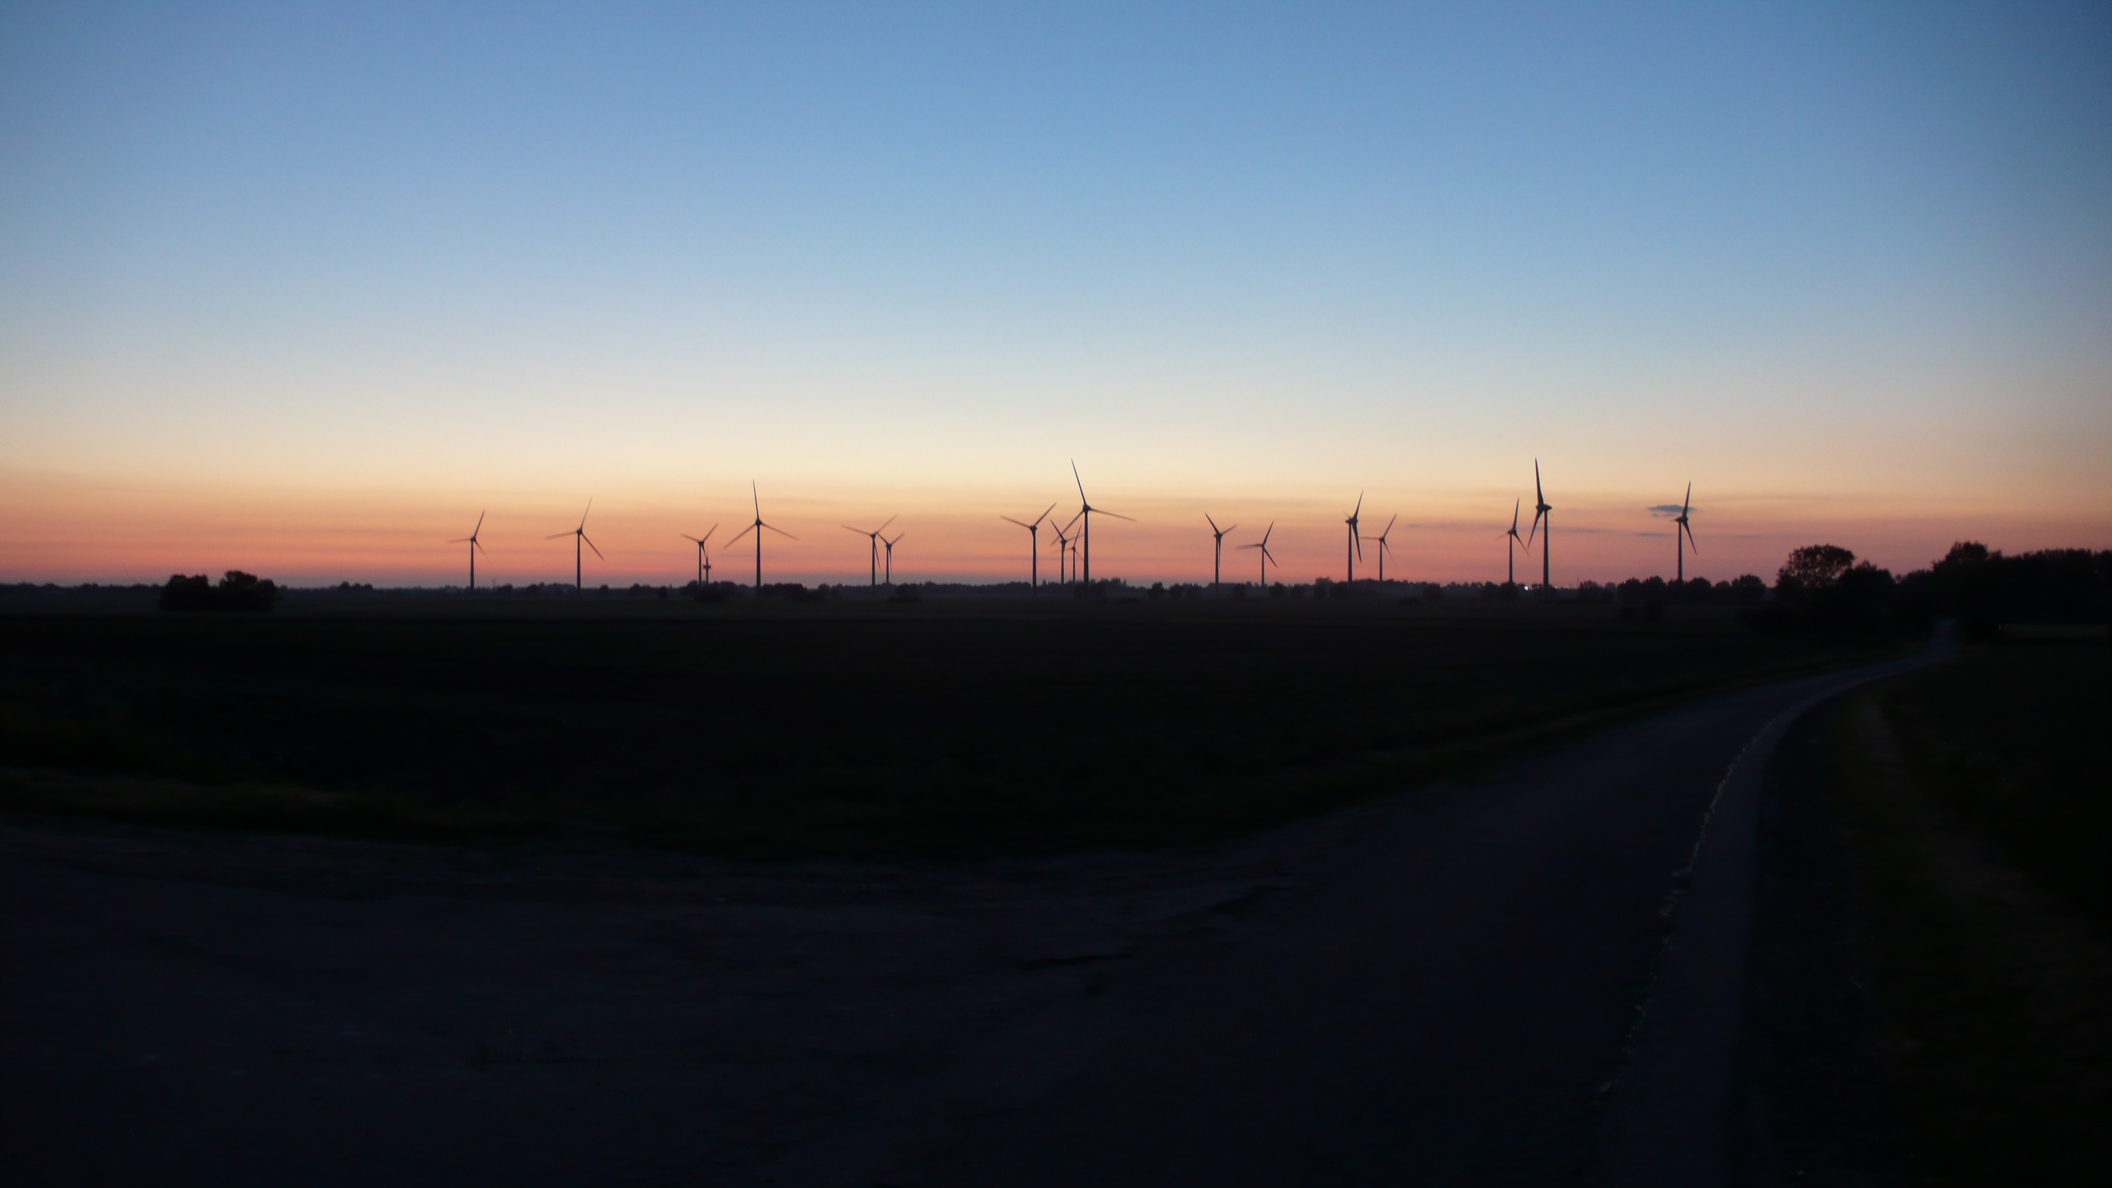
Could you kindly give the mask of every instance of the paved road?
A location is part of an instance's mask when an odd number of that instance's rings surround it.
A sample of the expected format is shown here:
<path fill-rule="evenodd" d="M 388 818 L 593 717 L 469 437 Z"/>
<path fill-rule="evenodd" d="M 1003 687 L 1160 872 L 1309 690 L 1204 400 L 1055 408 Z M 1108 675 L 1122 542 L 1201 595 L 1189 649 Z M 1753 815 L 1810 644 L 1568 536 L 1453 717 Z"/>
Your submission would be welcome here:
<path fill-rule="evenodd" d="M 1738 692 L 1614 729 L 1483 779 L 1423 790 L 1215 854 L 978 868 L 753 870 L 639 857 L 619 867 L 586 855 L 436 857 L 414 848 L 12 830 L 0 914 L 0 1140 L 13 1184 L 699 1184 L 1172 1185 L 1645 1183 L 1688 1174 L 1715 1154 L 1705 1139 L 1670 1166 L 1636 1158 L 1638 1136 L 1693 1130 L 1729 1088 L 1723 1022 L 1734 1018 L 1741 953 L 1667 941 L 1686 920 L 1734 941 L 1743 934 L 1735 858 L 1712 880 L 1708 852 L 1750 819 L 1721 815 L 1689 882 L 1703 823 L 1737 767 L 1762 763 L 1771 722 L 1854 678 L 1845 674 Z"/>

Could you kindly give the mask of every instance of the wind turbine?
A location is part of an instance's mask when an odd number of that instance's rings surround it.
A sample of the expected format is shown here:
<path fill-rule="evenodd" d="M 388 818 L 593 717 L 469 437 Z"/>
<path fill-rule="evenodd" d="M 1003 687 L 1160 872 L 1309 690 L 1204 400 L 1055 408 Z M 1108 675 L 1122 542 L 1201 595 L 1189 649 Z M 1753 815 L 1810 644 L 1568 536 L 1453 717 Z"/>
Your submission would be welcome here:
<path fill-rule="evenodd" d="M 767 529 L 791 539 L 798 538 L 773 526 L 766 524 L 760 517 L 759 498 L 752 480 L 751 485 L 752 500 L 755 508 L 755 518 L 752 524 L 729 540 L 729 545 L 751 532 L 755 533 L 756 572 L 755 587 L 759 592 L 761 585 L 761 550 L 762 530 Z"/>
<path fill-rule="evenodd" d="M 1369 539 L 1374 539 L 1378 544 L 1380 549 L 1379 560 L 1379 582 L 1382 592 L 1384 580 L 1384 561 L 1390 549 L 1388 538 L 1392 527 L 1397 519 L 1397 515 L 1390 517 L 1385 530 L 1380 534 Z"/>
<path fill-rule="evenodd" d="M 1059 557 L 1059 572 L 1058 581 L 1061 585 L 1066 580 L 1064 565 L 1071 552 L 1071 538 L 1068 534 L 1068 529 L 1075 523 L 1078 517 L 1074 515 L 1073 519 L 1060 527 L 1052 520 L 1048 524 L 1056 534 Z"/>
<path fill-rule="evenodd" d="M 706 543 L 715 532 L 719 525 L 715 523 L 702 537 L 694 537 L 683 534 L 677 534 L 695 543 L 698 551 L 698 580 L 700 584 L 708 582 L 709 571 L 711 566 Z"/>
<path fill-rule="evenodd" d="M 1362 493 L 1361 491 L 1356 506 L 1345 522 L 1348 530 L 1348 541 L 1346 549 L 1346 581 L 1354 581 L 1354 561 L 1361 559 L 1361 546 L 1357 530 L 1361 508 Z"/>
<path fill-rule="evenodd" d="M 1237 528 L 1236 524 L 1223 528 L 1216 526 L 1213 519 L 1206 514 L 1206 521 L 1209 522 L 1214 536 L 1214 554 L 1213 587 L 1221 583 L 1222 537 Z"/>
<path fill-rule="evenodd" d="M 1680 514 L 1674 520 L 1677 527 L 1675 533 L 1676 548 L 1678 552 L 1678 567 L 1676 580 L 1683 583 L 1683 565 L 1686 548 L 1691 546 L 1698 555 L 1698 546 L 1694 543 L 1689 522 L 1689 512 L 1691 505 L 1691 483 L 1690 481 Z"/>
<path fill-rule="evenodd" d="M 891 566 L 892 548 L 905 537 L 907 533 L 900 533 L 892 540 L 880 538 L 882 544 L 885 548 L 886 584 L 892 585 Z"/>
<path fill-rule="evenodd" d="M 845 529 L 861 535 L 867 535 L 869 539 L 869 584 L 877 586 L 878 558 L 878 541 L 880 534 L 897 516 L 892 516 L 877 528 L 869 531 L 857 529 L 848 525 L 842 525 Z"/>
<path fill-rule="evenodd" d="M 1090 516 L 1095 513 L 1110 516 L 1130 522 L 1135 522 L 1132 518 L 1092 507 L 1083 492 L 1082 483 L 1073 459 L 1074 480 L 1077 484 L 1081 499 L 1080 516 L 1085 517 L 1081 535 L 1082 545 L 1082 581 L 1086 586 L 1090 587 Z"/>
<path fill-rule="evenodd" d="M 1053 509 L 1053 503 L 1031 523 L 1019 521 L 1008 516 L 1000 516 L 1000 518 L 1026 529 L 1030 534 L 1030 588 L 1038 589 L 1038 528 Z"/>
<path fill-rule="evenodd" d="M 471 547 L 469 554 L 469 588 L 472 592 L 475 588 L 475 562 L 477 552 L 483 548 L 478 539 L 481 528 L 481 523 L 486 513 L 480 511 L 480 515 L 471 535 L 465 538 L 456 538 L 446 543 L 469 543 Z"/>
<path fill-rule="evenodd" d="M 1522 501 L 1514 500 L 1514 520 L 1507 533 L 1507 585 L 1515 586 L 1515 554 L 1518 549 L 1527 547 L 1525 540 L 1516 531 Z"/>
<path fill-rule="evenodd" d="M 1526 545 L 1528 552 L 1533 534 L 1538 533 L 1542 536 L 1543 554 L 1543 587 L 1551 586 L 1548 538 L 1551 534 L 1551 515 L 1552 507 L 1545 502 L 1540 476 L 1538 463 L 1535 459 L 1536 516 L 1529 530 Z"/>
<path fill-rule="evenodd" d="M 1268 564 L 1277 563 L 1267 548 L 1268 539 L 1273 530 L 1273 522 L 1271 522 L 1261 541 L 1257 543 L 1237 546 L 1241 549 L 1258 549 L 1260 556 L 1260 583 L 1264 588 L 1267 584 L 1266 571 Z"/>
<path fill-rule="evenodd" d="M 580 545 L 583 541 L 586 547 L 596 552 L 598 559 L 606 560 L 589 538 L 584 537 L 584 521 L 591 508 L 591 497 L 587 508 L 583 510 L 582 519 L 574 530 L 549 535 L 546 539 L 555 539 L 567 536 L 575 537 L 575 590 L 583 589 L 582 566 Z"/>

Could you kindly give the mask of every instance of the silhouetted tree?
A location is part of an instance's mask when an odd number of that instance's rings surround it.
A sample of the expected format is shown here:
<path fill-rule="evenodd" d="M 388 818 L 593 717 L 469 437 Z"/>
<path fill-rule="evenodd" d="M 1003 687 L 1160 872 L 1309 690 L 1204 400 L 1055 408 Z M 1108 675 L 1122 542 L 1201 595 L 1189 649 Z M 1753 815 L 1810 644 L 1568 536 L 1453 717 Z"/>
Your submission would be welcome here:
<path fill-rule="evenodd" d="M 203 575 L 173 575 L 160 594 L 159 605 L 163 611 L 199 612 L 269 612 L 282 595 L 282 591 L 272 582 L 239 570 L 227 571 L 216 587 Z"/>
<path fill-rule="evenodd" d="M 1777 589 L 1788 592 L 1822 590 L 1833 586 L 1855 564 L 1855 556 L 1850 550 L 1829 544 L 1802 547 L 1794 550 L 1778 572 Z"/>

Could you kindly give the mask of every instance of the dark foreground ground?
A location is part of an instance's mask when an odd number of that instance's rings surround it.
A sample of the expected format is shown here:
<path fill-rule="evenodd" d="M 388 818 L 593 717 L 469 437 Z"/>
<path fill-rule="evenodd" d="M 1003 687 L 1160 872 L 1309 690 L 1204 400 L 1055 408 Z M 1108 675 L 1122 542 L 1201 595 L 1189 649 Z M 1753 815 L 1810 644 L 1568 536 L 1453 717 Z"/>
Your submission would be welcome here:
<path fill-rule="evenodd" d="M 1372 602 L 868 605 L 504 604 L 392 601 L 386 616 L 357 601 L 258 618 L 0 615 L 0 805 L 38 811 L 403 838 L 586 836 L 745 857 L 1032 854 L 1099 846 L 1149 846 L 1230 837 L 1318 812 L 1540 739 L 1713 688 L 1824 669 L 1884 650 L 1882 641 L 1753 635 L 1727 613 L 1651 624 L 1617 621 L 1612 607 L 1465 606 L 1448 610 Z"/>
<path fill-rule="evenodd" d="M 1682 1036 L 1736 1032 L 1741 982 L 1682 965 L 1681 927 L 1751 908 L 1750 885 L 1693 873 L 1704 820 L 1759 769 L 1785 713 L 1849 679 L 1818 676 L 1718 693 L 1420 787 L 1404 781 L 1363 789 L 1361 804 L 1237 841 L 1136 853 L 964 861 L 750 863 L 558 840 L 469 847 L 216 833 L 21 818 L 5 835 L 0 1139 L 17 1181 L 38 1184 L 1437 1184 L 1650 1182 L 1608 1132 L 1618 1118 L 1630 1136 L 1731 1118 L 1735 1045 L 1710 1053 Z M 1507 670 L 1481 689 L 1507 693 L 1528 674 L 1572 673 L 1553 703 L 1574 709 L 1607 683 L 1741 653 L 1744 641 L 1560 634 L 1459 656 L 1448 640 L 1358 633 L 1331 672 L 1364 692 Z M 1257 647 L 1266 675 L 1332 707 L 1355 703 L 1309 675 L 1312 636 Z M 1149 649 L 1104 647 L 1125 707 L 1168 705 Z M 297 684 L 307 670 L 262 647 L 229 666 L 245 688 L 262 673 Z M 1720 1141 L 1673 1182 L 1720 1183 L 1735 1161 Z M 1425 729 L 1403 705 L 1437 711 L 1434 700 L 1383 703 L 1400 730 Z M 1064 669 L 1067 649 L 1050 644 L 1038 659 Z"/>
<path fill-rule="evenodd" d="M 1777 751 L 1767 786 L 1739 1137 L 1742 1171 L 1751 1184 L 2084 1185 L 2104 1183 L 2112 1152 L 2112 863 L 2112 652 L 2100 642 L 1977 645 L 1954 663 L 1869 688 L 1807 717 Z"/>

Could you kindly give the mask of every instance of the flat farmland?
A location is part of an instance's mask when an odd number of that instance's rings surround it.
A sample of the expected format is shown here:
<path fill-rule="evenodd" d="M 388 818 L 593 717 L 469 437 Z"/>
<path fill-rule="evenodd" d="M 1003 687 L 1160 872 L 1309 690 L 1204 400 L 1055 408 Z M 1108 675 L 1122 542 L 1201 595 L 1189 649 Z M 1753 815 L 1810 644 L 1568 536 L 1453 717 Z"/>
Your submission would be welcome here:
<path fill-rule="evenodd" d="M 0 804 L 37 813 L 404 837 L 590 836 L 747 857 L 973 855 L 1176 844 L 1234 835 L 1368 797 L 1684 695 L 1871 658 L 1872 641 L 1753 635 L 1727 615 L 1644 623 L 1617 621 L 1611 607 L 1432 607 L 1287 602 L 806 604 L 556 603 L 547 605 L 399 602 L 289 605 L 287 614 L 251 618 L 28 615 L 0 616 Z"/>

